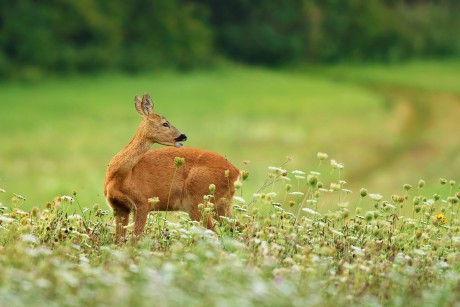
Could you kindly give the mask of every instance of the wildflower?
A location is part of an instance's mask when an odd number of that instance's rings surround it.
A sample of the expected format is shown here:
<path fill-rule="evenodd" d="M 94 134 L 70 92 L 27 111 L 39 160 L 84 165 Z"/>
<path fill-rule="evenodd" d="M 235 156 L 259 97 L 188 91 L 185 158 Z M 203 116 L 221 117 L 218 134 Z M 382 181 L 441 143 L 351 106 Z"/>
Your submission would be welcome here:
<path fill-rule="evenodd" d="M 340 163 L 339 164 L 336 160 L 332 160 L 330 161 L 332 168 L 337 169 L 343 169 L 344 167 L 344 165 Z"/>
<path fill-rule="evenodd" d="M 293 176 L 297 179 L 303 180 L 304 178 L 305 180 L 305 176 L 297 175 Z"/>
<path fill-rule="evenodd" d="M 0 188 L 0 193 L 6 193 L 6 191 L 4 189 Z"/>
<path fill-rule="evenodd" d="M 392 200 L 396 203 L 403 203 L 406 199 L 406 197 L 404 196 L 394 194 L 394 195 L 391 196 Z"/>
<path fill-rule="evenodd" d="M 174 161 L 176 168 L 178 168 L 182 166 L 185 162 L 185 158 L 177 157 L 176 158 L 175 156 Z"/>
<path fill-rule="evenodd" d="M 288 194 L 293 195 L 302 196 L 305 194 L 303 192 L 299 192 L 295 191 L 297 192 L 291 192 Z"/>
<path fill-rule="evenodd" d="M 280 175 L 284 175 L 282 176 L 286 175 L 287 171 L 284 169 L 283 169 L 280 167 L 269 166 L 268 169 L 275 172 L 275 174 Z"/>
<path fill-rule="evenodd" d="M 368 194 L 368 190 L 364 188 L 361 188 L 360 192 L 360 196 L 362 197 L 366 197 Z"/>
<path fill-rule="evenodd" d="M 437 201 L 440 199 L 440 195 L 438 194 L 434 194 L 433 197 L 434 200 Z"/>
<path fill-rule="evenodd" d="M 319 215 L 320 216 L 321 214 L 309 208 L 302 208 L 302 211 L 315 215 Z"/>
<path fill-rule="evenodd" d="M 61 196 L 60 199 L 61 201 L 65 201 L 71 203 L 73 203 L 74 199 L 70 196 L 64 195 L 65 196 Z"/>
<path fill-rule="evenodd" d="M 318 152 L 317 154 L 317 158 L 320 160 L 324 160 L 328 159 L 328 154 L 326 153 Z"/>
<path fill-rule="evenodd" d="M 291 172 L 292 174 L 297 175 L 305 175 L 306 173 L 302 171 L 298 170 L 295 170 Z"/>
<path fill-rule="evenodd" d="M 242 197 L 236 196 L 234 196 L 233 199 L 238 202 L 243 203 L 245 203 L 245 201 Z"/>
<path fill-rule="evenodd" d="M 455 180 L 450 180 L 449 183 L 450 186 L 454 186 L 455 184 Z"/>
<path fill-rule="evenodd" d="M 373 200 L 377 202 L 381 200 L 383 197 L 382 195 L 378 194 L 369 194 L 369 197 Z"/>
<path fill-rule="evenodd" d="M 447 183 L 447 179 L 441 178 L 439 180 L 441 185 L 445 185 Z"/>
<path fill-rule="evenodd" d="M 440 213 L 436 215 L 434 220 L 433 223 L 435 225 L 442 225 L 446 223 L 446 218 L 443 213 Z"/>
<path fill-rule="evenodd" d="M 228 178 L 229 176 L 229 170 L 225 170 L 224 174 L 225 178 Z"/>
<path fill-rule="evenodd" d="M 336 183 L 332 183 L 330 184 L 330 188 L 332 191 L 336 191 L 340 190 L 341 187 L 340 184 Z"/>

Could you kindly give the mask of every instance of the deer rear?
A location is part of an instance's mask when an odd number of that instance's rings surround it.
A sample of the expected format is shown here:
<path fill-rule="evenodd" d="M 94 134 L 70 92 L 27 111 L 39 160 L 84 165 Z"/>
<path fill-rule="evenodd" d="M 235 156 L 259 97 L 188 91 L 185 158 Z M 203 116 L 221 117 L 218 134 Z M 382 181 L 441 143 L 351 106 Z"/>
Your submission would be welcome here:
<path fill-rule="evenodd" d="M 210 183 L 216 186 L 214 196 L 215 210 L 214 215 L 217 219 L 221 216 L 232 216 L 232 206 L 231 202 L 234 192 L 234 183 L 238 178 L 240 171 L 223 157 L 210 151 L 194 148 L 182 147 L 181 141 L 185 141 L 187 137 L 174 127 L 162 116 L 154 112 L 154 105 L 149 95 L 145 94 L 142 99 L 138 96 L 135 97 L 135 106 L 137 111 L 143 118 L 132 140 L 117 154 L 112 158 L 107 169 L 104 186 L 104 194 L 115 215 L 117 240 L 126 236 L 126 227 L 129 222 L 129 215 L 133 211 L 134 219 L 134 236 L 141 236 L 147 219 L 148 212 L 152 210 L 166 211 L 171 210 L 179 210 L 187 212 L 192 220 L 201 220 L 201 215 L 198 206 L 203 200 L 203 196 L 210 194 L 209 189 Z M 175 164 L 175 157 L 185 158 L 185 163 L 179 167 Z M 170 147 L 149 150 L 151 146 L 156 143 Z M 159 202 L 151 204 L 148 200 L 156 196 Z M 212 220 L 208 218 L 207 227 L 213 228 Z"/>

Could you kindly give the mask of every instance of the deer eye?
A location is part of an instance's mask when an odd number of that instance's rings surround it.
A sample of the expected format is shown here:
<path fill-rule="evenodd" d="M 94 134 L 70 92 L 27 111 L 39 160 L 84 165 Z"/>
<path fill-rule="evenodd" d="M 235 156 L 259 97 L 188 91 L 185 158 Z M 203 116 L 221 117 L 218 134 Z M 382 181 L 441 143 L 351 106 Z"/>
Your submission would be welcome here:
<path fill-rule="evenodd" d="M 165 123 L 162 124 L 162 126 L 167 127 L 169 127 L 169 124 L 165 122 Z"/>

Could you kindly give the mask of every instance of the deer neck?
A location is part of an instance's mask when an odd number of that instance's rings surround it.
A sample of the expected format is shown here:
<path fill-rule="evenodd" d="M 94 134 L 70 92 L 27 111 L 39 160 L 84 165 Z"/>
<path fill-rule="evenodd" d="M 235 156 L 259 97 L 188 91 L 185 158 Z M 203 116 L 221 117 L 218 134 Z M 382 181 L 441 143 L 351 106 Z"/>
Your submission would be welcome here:
<path fill-rule="evenodd" d="M 118 177 L 123 177 L 127 175 L 139 161 L 148 150 L 150 149 L 154 142 L 149 139 L 146 135 L 145 127 L 141 124 L 130 142 L 118 153 L 114 156 L 110 162 L 108 167 L 106 176 L 106 180 L 111 178 L 115 176 Z"/>

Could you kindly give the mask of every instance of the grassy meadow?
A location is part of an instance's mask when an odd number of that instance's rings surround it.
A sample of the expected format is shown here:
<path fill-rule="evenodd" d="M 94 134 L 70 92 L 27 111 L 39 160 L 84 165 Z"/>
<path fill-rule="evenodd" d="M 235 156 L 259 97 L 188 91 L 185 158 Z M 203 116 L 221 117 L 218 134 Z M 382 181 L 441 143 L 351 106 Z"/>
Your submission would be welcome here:
<path fill-rule="evenodd" d="M 0 204 L 0 301 L 9 306 L 39 305 L 45 302 L 52 306 L 105 305 L 155 305 L 284 306 L 350 304 L 370 306 L 420 304 L 450 306 L 459 301 L 460 269 L 460 232 L 459 205 L 460 143 L 456 135 L 460 124 L 460 61 L 437 61 L 395 65 L 304 67 L 276 70 L 235 66 L 185 73 L 165 71 L 137 76 L 112 74 L 79 77 L 73 76 L 34 81 L 11 81 L 0 84 Z M 151 93 L 156 110 L 189 137 L 185 145 L 216 151 L 250 173 L 235 201 L 235 217 L 226 219 L 212 233 L 180 213 L 170 213 L 165 221 L 157 212 L 150 215 L 145 237 L 136 244 L 129 242 L 121 246 L 113 244 L 113 218 L 101 192 L 107 162 L 132 138 L 140 119 L 133 106 L 133 96 L 145 92 Z M 204 203 L 204 216 L 214 207 L 211 203 Z"/>

